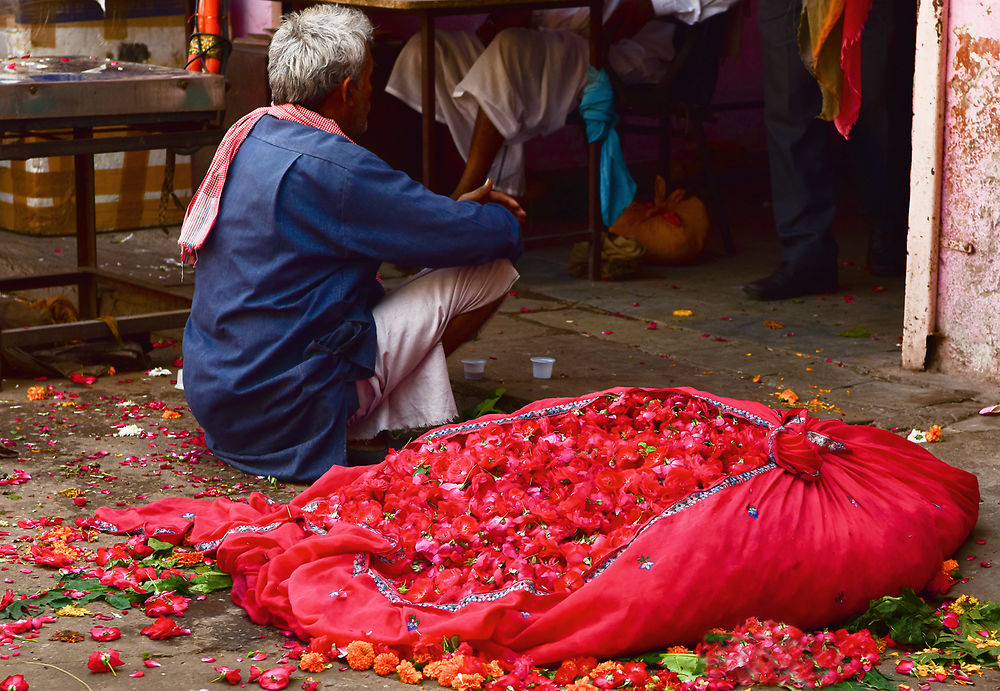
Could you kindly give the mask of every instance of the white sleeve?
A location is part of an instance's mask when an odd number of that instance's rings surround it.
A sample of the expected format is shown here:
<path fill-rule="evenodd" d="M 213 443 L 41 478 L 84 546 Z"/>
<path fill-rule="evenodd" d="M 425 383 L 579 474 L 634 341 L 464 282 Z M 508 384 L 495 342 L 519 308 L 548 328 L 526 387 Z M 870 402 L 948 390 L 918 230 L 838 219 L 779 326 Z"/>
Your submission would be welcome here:
<path fill-rule="evenodd" d="M 656 16 L 673 16 L 690 25 L 706 19 L 724 11 L 741 0 L 651 0 Z"/>

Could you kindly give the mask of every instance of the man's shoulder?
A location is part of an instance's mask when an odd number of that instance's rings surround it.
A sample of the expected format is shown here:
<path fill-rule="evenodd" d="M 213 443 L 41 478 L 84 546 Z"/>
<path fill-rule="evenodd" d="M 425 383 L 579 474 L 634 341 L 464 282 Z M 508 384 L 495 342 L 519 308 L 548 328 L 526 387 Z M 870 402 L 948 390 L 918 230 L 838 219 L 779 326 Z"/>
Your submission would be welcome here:
<path fill-rule="evenodd" d="M 266 115 L 257 124 L 251 133 L 252 137 L 270 145 L 290 151 L 294 153 L 323 160 L 336 165 L 349 166 L 354 162 L 375 156 L 371 152 L 355 144 L 345 137 L 296 122 L 284 121 Z"/>

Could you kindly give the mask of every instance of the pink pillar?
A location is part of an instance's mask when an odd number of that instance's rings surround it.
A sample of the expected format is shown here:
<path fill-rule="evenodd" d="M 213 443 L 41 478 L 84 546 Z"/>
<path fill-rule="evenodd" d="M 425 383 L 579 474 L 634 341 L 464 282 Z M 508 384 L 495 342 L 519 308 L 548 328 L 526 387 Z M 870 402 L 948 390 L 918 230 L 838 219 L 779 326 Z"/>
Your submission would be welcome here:
<path fill-rule="evenodd" d="M 989 3 L 947 2 L 920 4 L 919 39 L 922 34 L 932 46 L 918 49 L 915 83 L 910 230 L 903 365 L 919 369 L 926 364 L 947 372 L 1000 381 L 1000 240 L 1000 200 L 996 193 L 1000 168 L 1000 14 L 990 11 Z M 943 57 L 935 69 L 932 53 Z M 935 345 L 932 351 L 927 350 L 928 339 Z"/>

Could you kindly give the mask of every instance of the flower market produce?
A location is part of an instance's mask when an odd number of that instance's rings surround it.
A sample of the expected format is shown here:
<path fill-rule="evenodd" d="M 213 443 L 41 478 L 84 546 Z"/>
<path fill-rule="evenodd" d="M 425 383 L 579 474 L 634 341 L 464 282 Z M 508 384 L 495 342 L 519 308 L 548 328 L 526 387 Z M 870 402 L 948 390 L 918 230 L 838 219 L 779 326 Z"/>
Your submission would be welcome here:
<path fill-rule="evenodd" d="M 325 635 L 339 646 L 364 639 L 408 652 L 419 642 L 455 637 L 487 655 L 524 654 L 540 665 L 583 655 L 610 657 L 698 641 L 712 627 L 731 628 L 751 617 L 780 621 L 807 630 L 836 624 L 864 611 L 872 599 L 926 586 L 976 523 L 979 495 L 975 476 L 944 464 L 920 446 L 883 430 L 808 417 L 805 410 L 775 411 L 759 403 L 729 399 L 688 388 L 656 389 L 618 388 L 577 398 L 542 400 L 509 415 L 492 415 L 430 431 L 374 467 L 333 468 L 287 506 L 255 493 L 247 503 L 173 498 L 137 508 L 97 510 L 101 528 L 121 532 L 141 530 L 162 540 L 215 551 L 219 568 L 233 575 L 233 598 L 256 621 L 291 630 L 304 640 Z"/>

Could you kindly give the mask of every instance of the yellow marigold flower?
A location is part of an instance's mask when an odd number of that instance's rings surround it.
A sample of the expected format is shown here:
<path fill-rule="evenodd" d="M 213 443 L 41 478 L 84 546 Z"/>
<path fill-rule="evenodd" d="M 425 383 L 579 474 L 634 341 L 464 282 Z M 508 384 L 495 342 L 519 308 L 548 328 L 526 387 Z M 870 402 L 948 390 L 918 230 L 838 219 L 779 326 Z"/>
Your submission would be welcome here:
<path fill-rule="evenodd" d="M 304 671 L 314 673 L 324 672 L 327 667 L 327 662 L 326 657 L 323 653 L 315 652 L 307 652 L 302 655 L 300 659 L 299 668 Z"/>
<path fill-rule="evenodd" d="M 395 670 L 404 684 L 409 684 L 414 685 L 419 684 L 423 677 L 420 671 L 416 670 L 412 662 L 408 660 L 402 660 Z"/>
<path fill-rule="evenodd" d="M 693 315 L 693 311 L 689 309 L 675 309 L 672 314 L 676 317 L 689 317 Z"/>
<path fill-rule="evenodd" d="M 72 605 L 67 605 L 56 610 L 56 615 L 61 616 L 83 617 L 91 614 L 90 610 Z"/>
<path fill-rule="evenodd" d="M 399 657 L 393 652 L 384 652 L 375 656 L 373 668 L 376 673 L 381 676 L 387 676 L 395 671 L 400 663 Z"/>
<path fill-rule="evenodd" d="M 361 671 L 371 669 L 375 657 L 374 648 L 372 644 L 366 641 L 355 640 L 348 644 L 346 651 L 346 658 L 349 666 L 353 669 Z"/>

